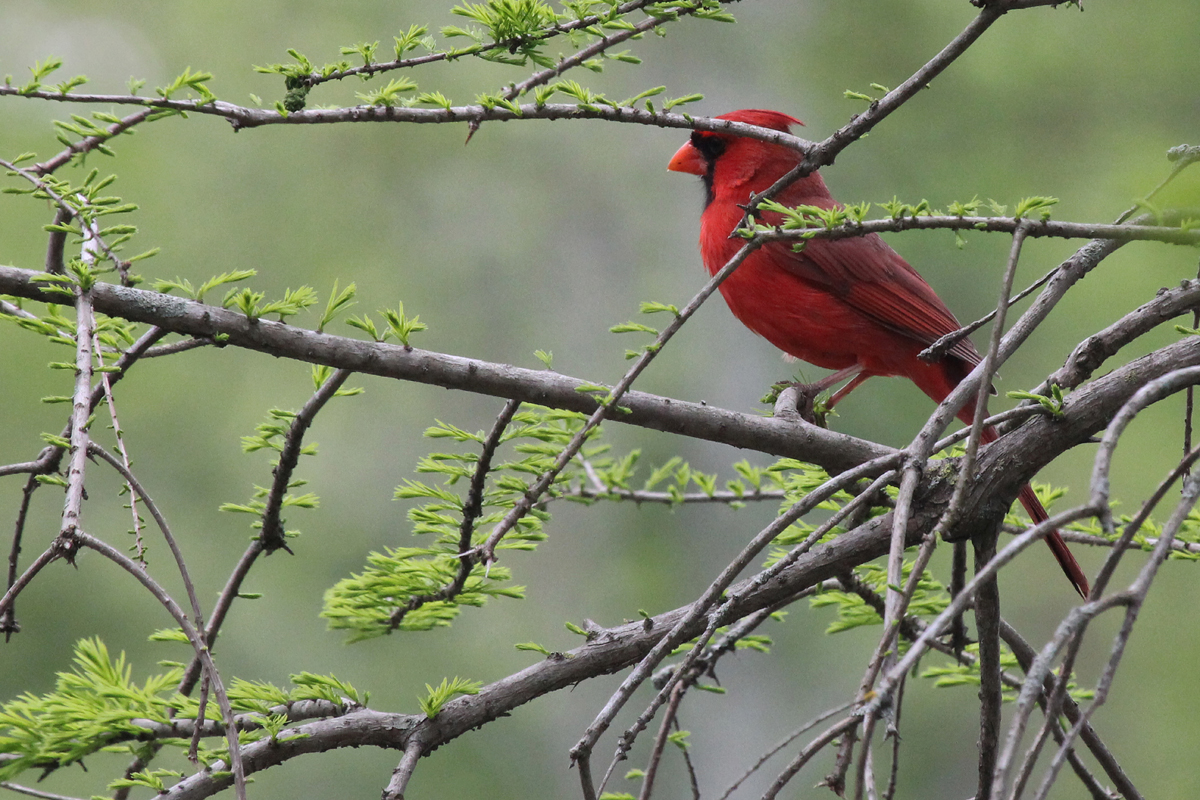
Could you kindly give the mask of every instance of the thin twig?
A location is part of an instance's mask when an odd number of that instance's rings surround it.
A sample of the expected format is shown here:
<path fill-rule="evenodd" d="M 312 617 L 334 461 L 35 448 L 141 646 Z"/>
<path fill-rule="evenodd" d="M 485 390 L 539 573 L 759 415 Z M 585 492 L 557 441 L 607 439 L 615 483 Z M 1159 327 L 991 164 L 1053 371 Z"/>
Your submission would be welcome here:
<path fill-rule="evenodd" d="M 896 691 L 896 699 L 893 705 L 894 710 L 892 723 L 887 733 L 892 741 L 892 755 L 887 786 L 883 796 L 884 800 L 893 800 L 897 788 L 900 758 L 900 748 L 901 738 L 899 734 L 899 727 L 905 689 L 907 684 L 906 680 L 902 680 Z"/>
<path fill-rule="evenodd" d="M 848 123 L 823 141 L 806 150 L 804 160 L 760 194 L 751 197 L 746 207 L 752 211 L 764 200 L 775 196 L 786 187 L 824 166 L 830 165 L 845 148 L 868 133 L 879 123 L 913 97 L 966 51 L 1008 9 L 1009 3 L 995 3 L 986 7 L 940 52 L 900 85 L 870 105 L 866 111 L 857 115 Z"/>
<path fill-rule="evenodd" d="M 1092 755 L 1126 800 L 1142 800 L 1142 796 L 1126 775 L 1116 758 L 1100 738 L 1091 724 L 1087 723 L 1082 727 L 1080 736 Z M 1035 651 L 1013 627 L 1001 619 L 1000 636 L 1015 656 L 1022 670 L 1028 671 L 1036 655 Z M 1095 800 L 1111 800 L 1111 795 L 1086 768 L 1073 751 L 1068 754 L 1072 766 Z M 1068 695 L 1064 697 L 1063 713 L 1072 724 L 1079 720 L 1081 712 L 1075 701 Z M 1055 688 L 1048 678 L 1044 683 L 1042 699 L 1039 703 L 1044 713 L 1048 710 L 1046 700 Z M 1057 742 L 1062 742 L 1064 735 L 1061 725 L 1056 725 L 1051 728 Z"/>
<path fill-rule="evenodd" d="M 735 578 L 762 549 L 794 522 L 846 486 L 852 485 L 870 468 L 864 467 L 838 475 L 807 495 L 757 535 L 720 574 L 694 606 L 690 615 L 678 623 L 671 632 L 650 651 L 621 685 L 571 752 L 588 752 L 633 692 L 671 650 L 686 639 L 686 628 L 713 606 Z M 635 737 L 650 721 L 675 681 L 681 680 L 696 660 L 714 630 L 727 622 L 729 613 L 739 598 L 739 593 L 729 593 L 722 605 L 712 612 L 705 630 L 669 681 L 633 724 L 623 733 L 605 777 L 609 775 L 631 746 Z M 765 584 L 790 566 L 860 505 L 867 503 L 876 491 L 892 479 L 891 473 L 885 473 L 866 490 L 846 504 L 773 565 L 749 581 L 743 592 Z"/>
<path fill-rule="evenodd" d="M 65 274 L 65 246 L 68 233 L 64 230 L 54 229 L 49 232 L 45 262 L 45 269 L 47 273 L 59 275 Z M 53 226 L 67 226 L 74 218 L 74 210 L 64 203 L 56 209 Z"/>
<path fill-rule="evenodd" d="M 1124 776 L 1115 759 L 1090 725 L 1086 725 L 1081 735 L 1094 755 L 1118 786 L 1131 788 L 1125 795 L 1128 800 L 1140 800 L 1140 796 Z M 1036 654 L 1012 627 L 1000 618 L 1000 635 L 1013 651 L 1023 669 L 1028 670 Z M 851 574 L 841 579 L 846 589 L 858 595 L 882 617 L 884 604 L 883 598 Z M 1110 796 L 1073 753 L 1068 755 L 1074 769 L 1096 800 L 1111 800 Z M 977 657 L 934 640 L 931 647 L 964 665 L 973 666 L 979 663 Z M 906 617 L 901 630 L 902 634 L 911 641 L 917 639 L 924 631 L 926 624 L 918 617 Z M 885 798 L 894 794 L 899 748 L 899 737 L 895 736 L 893 744 L 894 751 L 891 778 Z M 1073 723 L 1080 717 L 1080 710 L 1068 695 L 1065 699 L 1063 711 Z M 1020 689 L 1024 682 L 1020 678 L 1002 671 L 999 679 L 1010 688 Z M 901 699 L 906 680 L 902 677 L 897 689 L 894 718 L 898 725 L 901 706 Z M 1045 710 L 1048 699 L 1055 688 L 1048 677 L 1039 703 Z M 1052 729 L 1057 740 L 1062 741 L 1063 734 L 1060 727 L 1056 726 Z"/>
<path fill-rule="evenodd" d="M 197 713 L 195 723 L 195 729 L 191 738 L 187 752 L 187 757 L 194 765 L 198 763 L 198 750 L 203 730 L 211 685 L 209 676 L 206 671 L 202 676 L 200 687 L 200 692 L 197 705 Z"/>
<path fill-rule="evenodd" d="M 915 569 L 910 575 L 908 592 L 901 590 L 903 561 L 910 508 L 921 474 L 922 465 L 932 452 L 933 438 L 948 423 L 950 414 L 968 400 L 963 385 L 979 387 L 965 462 L 949 506 L 928 540 L 931 548 L 938 536 L 954 525 L 964 499 L 968 476 L 973 472 L 973 459 L 979 443 L 985 416 L 987 389 L 1001 362 L 999 355 L 1003 331 L 1004 315 L 1026 227 L 1018 224 L 997 306 L 998 318 L 987 355 L 955 392 L 944 400 L 905 451 L 908 455 L 893 517 L 892 545 L 889 552 L 887 603 L 884 616 L 884 631 L 859 688 L 860 702 L 867 697 L 880 670 L 894 662 L 894 651 L 890 648 L 921 573 Z M 836 793 L 840 793 L 850 758 L 851 737 L 843 740 L 835 770 L 826 780 Z M 859 758 L 856 776 L 856 799 L 861 797 L 866 760 L 866 749 Z M 867 714 L 862 732 L 865 749 L 872 735 L 875 722 L 873 714 Z M 929 553 L 924 553 L 924 560 L 928 561 Z"/>
<path fill-rule="evenodd" d="M 22 492 L 17 515 L 8 562 L 8 569 L 6 585 L 6 593 L 14 587 L 18 579 L 19 559 L 26 521 L 33 494 L 40 485 L 36 473 L 30 475 Z M 20 631 L 20 626 L 15 617 L 15 595 L 0 611 L 0 631 L 4 631 L 6 643 L 10 640 L 12 634 Z"/>
<path fill-rule="evenodd" d="M 504 433 L 521 404 L 519 400 L 509 400 L 498 416 L 488 436 L 484 439 L 463 507 L 459 533 L 458 553 L 459 567 L 453 581 L 436 592 L 410 597 L 406 603 L 390 615 L 389 629 L 394 630 L 400 626 L 408 613 L 428 603 L 452 599 L 462 592 L 471 573 L 477 562 L 471 557 L 473 540 L 477 521 L 483 510 L 483 501 L 487 480 L 495 453 L 502 441 Z"/>
<path fill-rule="evenodd" d="M 954 528 L 965 494 L 966 484 L 973 479 L 975 461 L 982 438 L 989 390 L 999 365 L 997 361 L 1004 330 L 1006 315 L 1022 247 L 1028 228 L 1028 220 L 1020 220 L 1013 235 L 1008 259 L 1001 283 L 1000 293 L 994 312 L 994 322 L 988 348 L 983 360 L 983 370 L 976 396 L 970 435 L 952 499 L 943 520 L 939 522 L 939 532 Z M 987 800 L 981 796 L 978 800 Z"/>
<path fill-rule="evenodd" d="M 303 436 L 319 411 L 337 392 L 352 372 L 338 369 L 314 394 L 292 420 L 277 464 L 271 494 L 280 496 L 277 504 L 281 505 L 299 457 Z M 204 640 L 208 648 L 212 648 L 229 609 L 239 593 L 243 582 L 259 556 L 268 550 L 264 535 L 253 541 L 239 560 L 220 594 L 204 633 Z M 184 695 L 190 694 L 200 673 L 201 664 L 198 658 L 193 659 L 180 682 L 179 691 Z M 269 498 L 264 514 L 264 533 L 268 513 L 271 507 Z M 276 507 L 273 518 L 279 526 L 279 507 Z"/>
<path fill-rule="evenodd" d="M 962 594 L 952 600 L 948 605 L 925 629 L 913 643 L 906 654 L 882 678 L 877 686 L 876 695 L 864 706 L 864 713 L 876 713 L 889 699 L 901 677 L 915 666 L 917 661 L 931 645 L 932 640 L 945 630 L 954 616 L 962 612 L 980 584 L 990 578 L 1027 548 L 1053 530 L 1077 519 L 1095 515 L 1095 510 L 1087 505 L 1055 514 L 1045 521 L 1034 526 L 1021 535 L 1016 537 L 997 553 L 966 585 Z"/>
<path fill-rule="evenodd" d="M 111 424 L 120 454 L 122 463 L 126 472 L 130 471 L 130 462 L 122 428 L 117 414 L 115 398 L 112 391 L 112 387 L 106 371 L 100 371 L 100 382 L 110 413 Z M 133 531 L 135 538 L 135 547 L 139 561 L 145 562 L 145 550 L 141 535 L 141 521 L 137 505 L 137 497 L 131 485 L 127 484 L 130 492 L 130 507 L 132 515 Z M 99 337 L 95 335 L 94 343 L 97 365 L 102 368 L 104 366 Z"/>
<path fill-rule="evenodd" d="M 1034 800 L 1042 800 L 1046 798 L 1065 757 L 1070 751 L 1071 744 L 1093 715 L 1106 701 L 1125 648 L 1132 633 L 1133 627 L 1157 571 L 1165 560 L 1168 552 L 1170 539 L 1180 530 L 1200 496 L 1200 482 L 1195 475 L 1190 474 L 1185 477 L 1182 497 L 1171 517 L 1164 526 L 1163 540 L 1127 591 L 1129 599 L 1122 625 L 1114 640 L 1110 657 L 1097 684 L 1095 697 L 1068 732 L 1055 755 Z M 1065 682 L 1065 676 L 1059 682 Z"/>
<path fill-rule="evenodd" d="M 789 745 L 794 741 L 817 725 L 831 717 L 848 710 L 854 703 L 847 702 L 828 710 L 815 717 L 790 733 L 760 756 L 752 766 L 728 787 L 718 800 L 728 800 L 732 793 L 764 765 L 766 761 Z"/>
<path fill-rule="evenodd" d="M 671 631 L 652 648 L 611 697 L 571 751 L 572 761 L 590 760 L 590 754 L 597 741 L 635 690 L 671 650 L 689 637 L 688 630 L 704 616 L 737 576 L 761 550 L 796 520 L 846 486 L 852 485 L 863 475 L 877 468 L 875 461 L 841 474 L 810 493 L 759 533 L 710 585 L 700 598 L 691 606 L 687 615 L 672 627 Z M 786 558 L 748 583 L 748 588 L 763 585 L 775 569 L 782 571 Z M 730 594 L 727 606 L 737 595 Z"/>
<path fill-rule="evenodd" d="M 166 335 L 168 331 L 156 326 L 146 332 L 126 350 L 107 374 L 110 387 L 124 377 L 131 366 L 139 360 L 152 345 Z M 34 475 L 44 475 L 58 471 L 62 457 L 67 449 L 56 445 L 48 445 L 39 454 L 38 458 L 33 461 L 10 465 L 0 466 L 0 476 L 12 474 L 27 473 Z M 88 409 L 93 412 L 105 396 L 103 386 L 97 384 L 92 390 Z M 70 421 L 61 432 L 60 437 L 69 439 L 71 432 Z"/>
<path fill-rule="evenodd" d="M 19 784 L 6 781 L 0 781 L 0 788 L 5 789 L 20 794 L 45 800 L 82 800 L 82 798 L 76 798 L 64 795 L 43 791 Z"/>
<path fill-rule="evenodd" d="M 57 206 L 55 224 L 67 224 L 83 210 L 97 211 L 84 196 L 78 194 L 73 197 L 79 203 L 78 207 L 72 206 L 68 200 L 59 194 L 34 171 L 20 167 L 6 160 L 0 159 L 0 166 L 23 178 L 37 187 L 38 191 L 43 193 Z M 104 240 L 97 235 L 93 235 L 95 228 L 89 229 L 90 225 L 83 225 L 83 232 L 85 252 L 90 245 L 103 253 L 119 272 L 123 284 L 127 283 L 127 276 L 128 263 L 121 260 Z M 62 255 L 62 246 L 65 241 L 65 233 L 53 230 L 48 249 L 47 264 L 47 272 L 61 271 Z M 0 86 L 0 95 L 6 94 L 4 86 Z M 62 238 L 57 238 L 56 234 L 62 234 Z"/>
<path fill-rule="evenodd" d="M 1196 448 L 1185 457 L 1159 485 L 1151 496 L 1143 504 L 1137 515 L 1128 523 L 1097 577 L 1097 598 L 1102 593 L 1127 547 L 1155 507 L 1160 503 L 1174 483 L 1187 472 L 1200 456 L 1200 448 Z M 1115 419 L 1105 438 L 1105 444 L 1115 445 L 1121 431 L 1138 410 L 1178 389 L 1180 381 L 1196 380 L 1197 375 L 1176 375 L 1174 381 L 1159 380 L 1158 385 L 1150 384 L 1143 388 L 1118 415 L 1123 421 Z M 1070 667 L 1081 645 L 1083 632 L 1091 616 L 1081 613 L 1077 622 L 1078 630 L 1065 631 L 1064 622 L 1055 638 L 1059 648 L 1065 645 L 1068 649 L 1058 678 L 1048 711 L 1051 717 L 1056 713 L 1056 703 L 1062 702 L 1065 695 L 1066 682 L 1070 674 Z M 1040 745 L 1046 738 L 1043 732 L 1028 751 L 1013 788 L 1013 797 L 1019 794 L 1037 756 Z M 1107 463 L 1111 459 L 1112 447 L 1105 447 L 1102 453 L 1098 453 L 1094 481 L 1094 496 L 1103 496 L 1102 482 L 1107 478 Z M 1158 539 L 1154 549 L 1152 559 L 1159 558 L 1159 553 L 1169 553 L 1173 534 L 1164 531 L 1164 535 Z M 1076 720 L 1070 736 L 1074 737 L 1080 733 L 1083 722 Z M 1129 602 L 1134 617 L 1141 600 L 1132 595 L 1135 599 Z M 1101 516 L 1107 526 L 1111 524 L 1111 513 L 1107 510 Z M 1013 726 L 1020 724 L 1026 715 L 1018 713 Z M 1127 611 L 1126 625 L 1132 625 L 1132 619 Z M 1041 675 L 1045 670 L 1046 658 L 1041 656 L 1043 665 Z M 1114 604 L 1110 603 L 1099 609 L 1104 610 Z M 1185 500 L 1189 486 L 1185 483 Z M 1098 707 L 1098 703 L 1093 702 L 1092 708 Z M 1125 594 L 1132 594 L 1132 587 Z M 1018 705 L 1019 712 L 1025 707 Z M 999 766 L 996 775 L 1000 775 Z M 1069 740 L 1061 747 L 1066 747 Z"/>
<path fill-rule="evenodd" d="M 694 0 L 690 6 L 673 6 L 670 13 L 652 16 L 619 31 L 601 36 L 597 41 L 571 55 L 563 58 L 555 65 L 536 73 L 526 80 L 512 86 L 501 96 L 507 101 L 512 101 L 526 94 L 532 89 L 547 83 L 552 79 L 617 45 L 632 38 L 641 36 L 649 31 L 685 16 L 689 16 L 704 8 L 705 4 L 704 0 Z M 469 127 L 468 142 L 479 127 L 481 121 L 472 121 Z"/>
<path fill-rule="evenodd" d="M 194 624 L 200 629 L 204 627 L 203 615 L 194 586 L 178 543 L 162 513 L 143 486 L 130 470 L 126 461 L 117 458 L 102 447 L 91 441 L 88 451 L 88 456 L 101 458 L 116 470 L 130 488 L 132 495 L 140 498 L 157 524 L 174 559 L 184 585 L 192 611 Z"/>
<path fill-rule="evenodd" d="M 731 504 L 761 501 L 779 501 L 785 498 L 784 490 L 757 490 L 746 492 L 722 491 L 677 493 L 633 490 L 612 486 L 604 486 L 593 488 L 581 485 L 576 487 L 550 490 L 547 494 L 548 499 L 570 499 L 630 501 L 638 504 L 647 503 L 669 505 L 673 506 L 699 504 Z"/>
<path fill-rule="evenodd" d="M 665 709 L 659 730 L 653 743 L 642 782 L 641 790 L 638 796 L 638 800 L 650 800 L 654 783 L 669 736 L 672 725 L 676 722 L 676 716 L 679 705 L 686 690 L 686 686 L 683 682 L 675 684 L 670 693 L 670 697 Z"/>
<path fill-rule="evenodd" d="M 247 107 L 223 101 L 182 100 L 134 95 L 71 93 L 44 90 L 22 91 L 17 87 L 0 85 L 0 96 L 19 94 L 23 97 L 56 102 L 109 105 L 130 105 L 224 118 L 238 131 L 263 126 L 286 125 L 340 124 L 350 122 L 383 122 L 425 124 L 449 124 L 469 122 L 477 117 L 485 121 L 587 119 L 668 128 L 732 133 L 803 151 L 808 144 L 805 140 L 788 134 L 747 124 L 661 111 L 653 111 L 624 106 L 536 103 L 521 104 L 514 109 L 497 105 L 490 108 L 479 105 L 434 108 L 376 105 L 339 108 L 309 108 L 284 114 L 274 110 Z"/>
<path fill-rule="evenodd" d="M 515 51 L 524 46 L 547 41 L 563 34 L 600 24 L 608 19 L 623 17 L 652 3 L 657 0 L 634 0 L 623 4 L 603 15 L 591 15 L 564 23 L 555 23 L 542 29 L 538 33 L 502 39 L 493 43 L 464 48 L 442 51 L 405 59 L 401 58 L 388 62 L 373 62 L 363 66 L 325 73 L 311 73 L 303 77 L 304 84 L 311 87 L 330 81 L 341 80 L 351 77 L 370 77 L 393 70 L 410 68 L 440 61 L 461 59 L 467 56 L 479 56 L 490 52 Z"/>
<path fill-rule="evenodd" d="M 633 383 L 682 326 L 749 255 L 757 249 L 757 245 L 746 243 L 725 266 L 712 277 L 645 350 L 563 450 L 550 468 L 546 470 L 506 515 L 493 529 L 485 541 L 478 549 L 480 560 L 489 563 L 495 562 L 495 550 L 501 539 L 527 514 L 550 487 L 561 472 L 582 448 L 590 433 L 617 408 Z"/>
<path fill-rule="evenodd" d="M 1194 386 L 1189 386 L 1186 391 L 1183 438 L 1183 454 L 1188 453 L 1192 448 L 1193 421 L 1194 411 Z M 1193 311 L 1192 318 L 1192 329 L 1200 329 L 1200 307 L 1196 307 Z M 1200 280 L 1200 265 L 1198 265 L 1197 276 Z"/>
<path fill-rule="evenodd" d="M 58 558 L 73 558 L 75 551 L 73 544 L 63 541 L 61 537 L 57 537 L 54 541 L 21 575 L 14 580 L 0 600 L 0 618 L 4 618 L 10 610 L 16 598 L 42 569 Z"/>
<path fill-rule="evenodd" d="M 773 800 L 784 787 L 814 755 L 839 736 L 847 734 L 858 726 L 861 717 L 852 715 L 830 727 L 806 746 L 787 766 L 777 777 L 774 783 L 762 796 L 762 800 Z"/>
<path fill-rule="evenodd" d="M 220 594 L 204 631 L 204 640 L 210 651 L 214 646 L 221 626 L 234 600 L 238 595 L 242 584 L 256 560 L 265 551 L 261 539 L 255 538 L 236 564 Z M 194 656 L 177 689 L 183 695 L 190 695 L 200 674 L 202 666 L 200 659 Z"/>
<path fill-rule="evenodd" d="M 1092 376 L 1106 360 L 1120 351 L 1123 347 L 1164 323 L 1196 307 L 1200 302 L 1200 280 L 1188 280 L 1175 287 L 1159 290 L 1154 298 L 1102 330 L 1088 337 L 1076 346 L 1064 364 L 1032 391 L 1036 394 L 1046 394 L 1052 384 L 1067 389 L 1076 387 Z"/>
<path fill-rule="evenodd" d="M 900 232 L 914 230 L 962 230 L 1014 234 L 1019 227 L 1025 227 L 1028 238 L 1101 239 L 1123 242 L 1136 241 L 1156 241 L 1173 244 L 1193 246 L 1200 242 L 1200 230 L 1180 224 L 1196 216 L 1197 209 L 1185 208 L 1165 211 L 1159 224 L 1120 224 L 1086 223 L 1006 217 L 913 216 L 891 217 L 842 224 L 829 227 L 763 231 L 756 236 L 767 242 L 792 242 L 818 239 L 835 240 L 861 237 L 873 233 Z M 1030 288 L 1035 288 L 1057 272 L 1052 270 Z M 961 337 L 958 330 L 947 335 Z M 925 354 L 940 344 L 936 341 Z M 1149 221 L 1150 217 L 1141 217 L 1140 220 Z"/>
<path fill-rule="evenodd" d="M 73 159 L 76 155 L 85 154 L 101 146 L 110 139 L 129 130 L 136 125 L 144 121 L 154 113 L 153 109 L 147 108 L 132 114 L 110 125 L 103 134 L 91 135 L 71 144 L 65 149 L 47 161 L 35 164 L 30 171 L 39 176 L 44 176 L 53 172 Z"/>
<path fill-rule="evenodd" d="M 348 370 L 339 369 L 327 378 L 305 405 L 292 419 L 281 448 L 279 458 L 273 470 L 274 479 L 266 500 L 261 519 L 261 536 L 267 553 L 280 549 L 288 550 L 281 512 L 296 467 L 303 450 L 303 438 L 318 413 L 330 399 L 334 397 L 352 373 Z"/>
<path fill-rule="evenodd" d="M 1048 673 L 1052 662 L 1063 648 L 1070 646 L 1068 658 L 1072 660 L 1079 647 L 1082 632 L 1091 619 L 1111 607 L 1131 603 L 1127 596 L 1103 598 L 1102 593 L 1125 548 L 1115 547 L 1097 576 L 1094 597 L 1099 598 L 1075 609 L 1059 626 L 1054 638 L 1042 649 L 1028 673 L 1005 744 L 995 767 L 992 790 L 994 798 L 1000 796 L 1012 765 L 1017 745 L 1024 731 L 1039 684 Z M 1143 386 L 1119 410 L 1110 423 L 1095 458 L 1091 490 L 1091 506 L 1106 529 L 1112 527 L 1112 516 L 1109 501 L 1109 479 L 1111 462 L 1116 445 L 1129 422 L 1144 408 L 1200 380 L 1200 368 L 1194 367 L 1174 371 Z M 1121 540 L 1128 542 L 1155 505 L 1161 500 L 1170 484 L 1181 475 L 1200 454 L 1198 449 L 1173 470 L 1126 528 Z M 1155 550 L 1155 556 L 1169 552 L 1169 536 L 1165 533 Z M 1061 694 L 1069 677 L 1064 669 L 1056 694 Z M 1058 712 L 1052 703 L 1047 711 L 1050 716 Z M 1036 755 L 1030 751 L 1027 761 Z"/>
<path fill-rule="evenodd" d="M 194 338 L 192 339 L 186 339 L 150 348 L 143 356 L 145 358 L 152 358 L 165 356 L 187 351 L 207 346 L 211 346 L 215 344 L 214 340 L 203 338 Z"/>
<path fill-rule="evenodd" d="M 691 752 L 689 748 L 685 746 L 682 749 L 682 756 L 689 779 L 690 787 L 692 791 L 692 800 L 701 800 L 701 796 L 697 772 L 691 756 Z M 678 733 L 682 730 L 677 716 L 674 726 Z"/>
<path fill-rule="evenodd" d="M 1169 149 L 1166 157 L 1175 164 L 1167 176 L 1153 189 L 1148 193 L 1142 201 L 1137 202 L 1118 217 L 1118 223 L 1127 219 L 1140 209 L 1145 207 L 1162 190 L 1168 185 L 1185 169 L 1200 160 L 1200 147 L 1190 146 L 1185 144 Z"/>

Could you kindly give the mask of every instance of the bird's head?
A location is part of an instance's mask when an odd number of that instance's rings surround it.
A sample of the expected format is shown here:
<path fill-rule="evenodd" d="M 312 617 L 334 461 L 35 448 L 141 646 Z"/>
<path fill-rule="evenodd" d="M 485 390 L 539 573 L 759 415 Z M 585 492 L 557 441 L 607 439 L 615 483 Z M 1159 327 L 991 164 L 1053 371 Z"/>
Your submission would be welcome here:
<path fill-rule="evenodd" d="M 668 170 L 699 175 L 704 181 L 707 192 L 707 203 L 714 199 L 715 186 L 737 190 L 747 181 L 772 183 L 799 162 L 801 154 L 789 148 L 729 133 L 694 131 L 689 140 L 675 153 L 668 166 Z M 724 114 L 714 119 L 737 122 L 789 133 L 792 125 L 804 125 L 801 121 L 789 115 L 769 110 L 747 109 Z"/>

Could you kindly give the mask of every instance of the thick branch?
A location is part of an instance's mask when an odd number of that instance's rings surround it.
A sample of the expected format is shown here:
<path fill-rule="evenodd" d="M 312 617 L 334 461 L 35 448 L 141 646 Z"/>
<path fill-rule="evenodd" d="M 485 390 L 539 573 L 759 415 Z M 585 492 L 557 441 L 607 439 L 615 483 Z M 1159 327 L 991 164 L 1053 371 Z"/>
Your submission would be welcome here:
<path fill-rule="evenodd" d="M 279 356 L 379 376 L 412 381 L 588 413 L 601 404 L 594 396 L 580 391 L 586 382 L 547 371 L 526 369 L 384 343 L 377 343 L 324 334 L 261 319 L 253 320 L 238 312 L 154 292 L 98 283 L 91 289 L 95 310 L 108 315 L 156 325 L 166 331 L 210 338 L 221 335 L 226 344 Z M 880 445 L 813 426 L 799 421 L 767 418 L 631 391 L 622 396 L 620 407 L 629 411 L 612 413 L 611 420 L 809 461 L 836 473 L 892 451 Z M 0 265 L 0 292 L 43 302 L 58 302 L 54 295 L 41 291 L 35 272 Z"/>

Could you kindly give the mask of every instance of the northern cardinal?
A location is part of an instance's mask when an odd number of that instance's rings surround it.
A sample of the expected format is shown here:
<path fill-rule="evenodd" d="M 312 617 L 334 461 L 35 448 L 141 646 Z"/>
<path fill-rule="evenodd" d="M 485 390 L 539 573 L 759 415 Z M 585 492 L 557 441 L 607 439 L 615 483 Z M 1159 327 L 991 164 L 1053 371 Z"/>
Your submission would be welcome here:
<path fill-rule="evenodd" d="M 793 251 L 791 242 L 771 242 L 754 251 L 719 287 L 732 313 L 747 327 L 793 357 L 836 372 L 820 382 L 822 389 L 851 378 L 828 402 L 830 407 L 871 376 L 906 376 L 935 401 L 940 403 L 982 358 L 970 341 L 962 337 L 941 360 L 931 363 L 917 357 L 922 350 L 942 336 L 960 328 L 958 321 L 924 279 L 876 234 L 839 240 L 810 239 L 801 253 Z M 750 195 L 764 191 L 802 160 L 796 150 L 730 134 L 695 131 L 669 162 L 669 170 L 700 175 L 706 190 L 706 206 L 701 217 L 700 244 L 702 259 L 710 274 L 718 272 L 740 249 L 743 241 L 729 235 L 742 221 Z M 809 205 L 830 209 L 838 205 L 816 171 L 785 188 L 775 199 L 787 206 Z M 1088 580 L 1057 531 L 1045 537 L 1054 555 L 1080 596 L 1088 598 Z M 788 115 L 768 110 L 742 110 L 716 117 L 784 132 L 800 121 Z M 1019 491 L 1019 500 L 1035 523 L 1047 519 L 1047 513 L 1028 484 Z M 957 414 L 969 426 L 974 413 L 973 403 Z M 754 212 L 767 223 L 779 224 L 779 214 Z M 983 441 L 994 441 L 998 434 L 991 426 L 983 430 Z"/>

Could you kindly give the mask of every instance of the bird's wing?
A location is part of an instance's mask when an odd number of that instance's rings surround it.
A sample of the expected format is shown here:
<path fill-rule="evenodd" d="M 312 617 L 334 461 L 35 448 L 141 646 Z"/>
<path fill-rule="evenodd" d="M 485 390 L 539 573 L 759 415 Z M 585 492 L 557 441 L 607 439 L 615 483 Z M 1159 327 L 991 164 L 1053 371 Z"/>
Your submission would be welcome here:
<path fill-rule="evenodd" d="M 961 327 L 954 316 L 924 279 L 897 253 L 875 234 L 868 236 L 829 241 L 811 239 L 801 253 L 793 252 L 790 243 L 779 242 L 766 245 L 774 261 L 787 271 L 824 289 L 882 325 L 918 342 L 929 344 Z M 970 340 L 963 337 L 948 353 L 972 367 L 980 362 L 980 355 Z"/>

